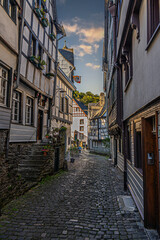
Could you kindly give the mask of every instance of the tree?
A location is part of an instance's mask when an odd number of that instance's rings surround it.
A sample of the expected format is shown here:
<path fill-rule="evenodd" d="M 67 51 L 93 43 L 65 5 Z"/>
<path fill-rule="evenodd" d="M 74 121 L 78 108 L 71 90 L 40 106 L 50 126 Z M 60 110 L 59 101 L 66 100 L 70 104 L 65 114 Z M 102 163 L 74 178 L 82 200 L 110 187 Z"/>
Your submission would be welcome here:
<path fill-rule="evenodd" d="M 77 91 L 76 90 L 73 94 L 73 97 L 79 101 L 80 101 L 86 105 L 87 107 L 88 105 L 88 103 L 95 103 L 99 101 L 99 95 L 97 94 L 94 95 L 92 92 L 88 91 L 85 93 Z"/>

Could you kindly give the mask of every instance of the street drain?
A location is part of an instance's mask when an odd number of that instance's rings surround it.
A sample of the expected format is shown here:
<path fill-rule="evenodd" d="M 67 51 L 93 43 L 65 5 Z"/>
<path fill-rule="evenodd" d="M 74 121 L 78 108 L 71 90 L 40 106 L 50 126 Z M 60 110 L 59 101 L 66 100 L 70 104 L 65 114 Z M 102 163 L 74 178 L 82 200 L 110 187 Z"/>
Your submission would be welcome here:
<path fill-rule="evenodd" d="M 120 210 L 125 211 L 134 212 L 135 210 L 135 205 L 131 196 L 123 196 L 121 195 L 117 197 L 117 200 L 119 204 Z"/>

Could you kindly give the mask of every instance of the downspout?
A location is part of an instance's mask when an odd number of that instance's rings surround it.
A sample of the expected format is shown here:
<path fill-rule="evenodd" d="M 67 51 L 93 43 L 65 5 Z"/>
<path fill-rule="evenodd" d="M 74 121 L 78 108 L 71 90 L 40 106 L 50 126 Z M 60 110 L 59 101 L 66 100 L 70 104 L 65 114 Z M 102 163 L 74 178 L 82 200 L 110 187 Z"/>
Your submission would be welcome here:
<path fill-rule="evenodd" d="M 24 22 L 24 18 L 26 6 L 26 0 L 22 1 L 21 0 L 22 5 L 22 9 L 21 22 L 19 30 L 20 31 L 19 42 L 19 51 L 17 71 L 17 75 L 16 86 L 15 85 L 14 89 L 18 88 L 20 80 L 20 74 L 21 62 L 22 56 L 21 51 L 22 53 L 23 36 Z"/>

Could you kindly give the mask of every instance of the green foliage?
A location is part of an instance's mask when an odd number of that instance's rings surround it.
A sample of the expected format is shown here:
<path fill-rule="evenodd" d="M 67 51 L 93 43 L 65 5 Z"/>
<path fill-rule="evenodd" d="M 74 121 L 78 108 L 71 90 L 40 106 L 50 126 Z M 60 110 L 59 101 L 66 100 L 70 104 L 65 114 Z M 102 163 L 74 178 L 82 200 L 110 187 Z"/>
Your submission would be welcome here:
<path fill-rule="evenodd" d="M 110 147 L 110 138 L 108 137 L 103 140 L 103 143 L 107 149 L 108 148 Z"/>
<path fill-rule="evenodd" d="M 73 95 L 73 99 L 74 98 L 79 101 L 80 101 L 87 106 L 88 106 L 89 103 L 97 103 L 99 100 L 99 95 L 97 94 L 93 94 L 92 92 L 88 91 L 85 93 L 77 91 L 74 91 Z"/>

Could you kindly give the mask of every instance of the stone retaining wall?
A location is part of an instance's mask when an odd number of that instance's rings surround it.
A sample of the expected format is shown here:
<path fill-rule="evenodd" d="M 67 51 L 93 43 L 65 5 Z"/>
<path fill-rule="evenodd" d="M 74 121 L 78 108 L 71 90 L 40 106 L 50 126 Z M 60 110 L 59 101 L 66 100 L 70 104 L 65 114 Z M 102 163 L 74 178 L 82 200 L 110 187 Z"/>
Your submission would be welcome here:
<path fill-rule="evenodd" d="M 41 150 L 40 154 L 42 154 L 40 157 L 34 159 L 38 159 L 38 162 L 41 161 L 41 157 L 42 155 L 43 161 L 43 166 L 38 174 L 37 178 L 33 180 L 31 179 L 27 179 L 23 176 L 23 172 L 20 171 L 20 166 L 23 161 L 26 163 L 32 159 L 34 160 L 33 151 L 33 149 L 38 152 L 41 147 L 37 144 L 31 143 L 21 144 L 13 143 L 9 145 L 9 149 L 8 158 L 5 158 L 5 154 L 4 157 L 0 159 L 0 208 L 10 201 L 18 196 L 23 194 L 32 187 L 37 184 L 37 182 L 41 180 L 44 176 L 53 174 L 54 172 L 55 160 L 55 151 L 50 151 L 44 159 L 43 153 Z M 60 148 L 59 164 L 59 168 L 63 168 L 64 159 L 65 153 L 65 146 L 63 145 L 57 145 L 59 146 L 55 146 Z"/>

